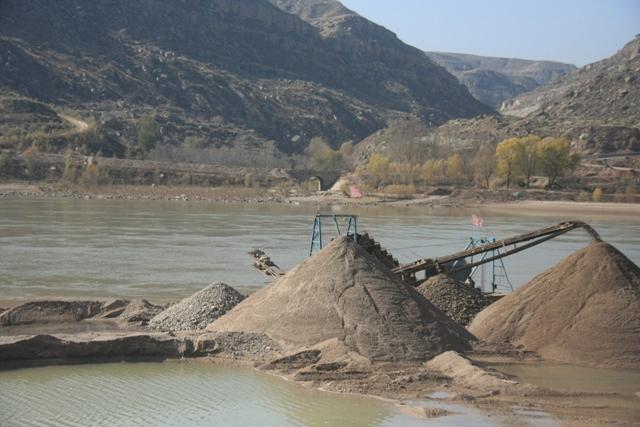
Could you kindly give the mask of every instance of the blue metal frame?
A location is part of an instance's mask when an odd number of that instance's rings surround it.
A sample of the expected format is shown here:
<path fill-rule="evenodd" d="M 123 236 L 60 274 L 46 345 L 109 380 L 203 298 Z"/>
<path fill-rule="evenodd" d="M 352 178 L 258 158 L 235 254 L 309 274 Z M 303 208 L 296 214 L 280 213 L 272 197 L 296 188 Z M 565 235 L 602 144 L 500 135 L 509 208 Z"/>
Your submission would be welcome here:
<path fill-rule="evenodd" d="M 499 277 L 504 277 L 506 284 L 512 292 L 513 290 L 513 285 L 508 276 L 507 271 L 502 258 L 491 261 L 492 266 L 491 289 L 495 293 L 499 285 L 497 279 Z M 479 245 L 495 242 L 496 238 L 481 238 L 475 239 L 471 237 L 465 249 L 466 250 L 473 248 Z M 490 255 L 494 256 L 501 250 L 497 250 L 483 253 L 480 262 Z M 470 274 L 470 278 L 483 266 L 479 265 L 474 268 Z M 502 274 L 499 273 L 501 269 Z"/>
<path fill-rule="evenodd" d="M 318 214 L 317 214 L 314 220 L 313 228 L 311 234 L 309 255 L 311 256 L 315 250 L 319 250 L 323 248 L 322 219 L 327 218 L 332 219 L 338 236 L 342 235 L 338 219 L 344 219 L 347 223 L 346 236 L 357 242 L 357 216 L 353 215 Z"/>

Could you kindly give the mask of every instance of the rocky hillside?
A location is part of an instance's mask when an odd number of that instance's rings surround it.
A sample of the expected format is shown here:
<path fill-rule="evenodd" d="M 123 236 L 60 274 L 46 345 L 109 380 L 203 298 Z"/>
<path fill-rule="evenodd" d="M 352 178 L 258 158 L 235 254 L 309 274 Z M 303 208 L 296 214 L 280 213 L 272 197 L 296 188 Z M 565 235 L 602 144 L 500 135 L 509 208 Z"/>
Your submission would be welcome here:
<path fill-rule="evenodd" d="M 232 144 L 260 145 L 272 140 L 284 152 L 301 152 L 313 136 L 324 136 L 334 147 L 348 140 L 359 140 L 384 127 L 389 120 L 405 116 L 417 117 L 429 124 L 438 124 L 453 118 L 471 117 L 492 111 L 474 99 L 455 78 L 416 49 L 404 44 L 392 33 L 332 1 L 258 0 L 109 0 L 5 0 L 0 3 L 0 96 L 10 101 L 2 102 L 2 113 L 12 117 L 13 126 L 0 129 L 0 142 L 10 144 L 13 132 L 23 132 L 15 107 L 46 105 L 49 110 L 96 123 L 127 145 L 135 140 L 135 123 L 144 115 L 153 115 L 160 125 L 163 141 L 180 145 L 188 136 L 200 137 L 209 145 Z M 43 110 L 39 133 L 69 124 Z"/>
<path fill-rule="evenodd" d="M 427 52 L 428 57 L 443 66 L 463 83 L 478 100 L 497 109 L 501 107 L 503 102 L 520 94 L 528 92 L 540 86 L 554 81 L 560 77 L 576 69 L 573 65 L 550 61 L 536 61 L 510 58 L 488 57 L 466 54 L 442 52 Z"/>
<path fill-rule="evenodd" d="M 640 153 L 640 35 L 611 57 L 567 74 L 554 83 L 542 86 L 529 93 L 520 96 L 506 103 L 501 116 L 490 116 L 453 120 L 436 127 L 427 127 L 414 120 L 392 120 L 388 127 L 369 136 L 356 146 L 356 160 L 363 163 L 373 151 L 381 151 L 398 155 L 398 149 L 410 149 L 412 153 L 428 153 L 442 156 L 454 149 L 472 154 L 482 143 L 497 143 L 507 138 L 532 134 L 543 136 L 565 136 L 571 140 L 573 150 L 584 156 L 603 156 L 618 154 Z"/>
<path fill-rule="evenodd" d="M 640 33 L 612 57 L 586 66 L 573 73 L 567 75 L 552 84 L 543 86 L 530 93 L 518 97 L 506 103 L 501 110 L 503 114 L 523 117 L 538 113 L 542 113 L 552 119 L 576 119 L 598 121 L 605 121 L 610 125 L 640 127 Z"/>

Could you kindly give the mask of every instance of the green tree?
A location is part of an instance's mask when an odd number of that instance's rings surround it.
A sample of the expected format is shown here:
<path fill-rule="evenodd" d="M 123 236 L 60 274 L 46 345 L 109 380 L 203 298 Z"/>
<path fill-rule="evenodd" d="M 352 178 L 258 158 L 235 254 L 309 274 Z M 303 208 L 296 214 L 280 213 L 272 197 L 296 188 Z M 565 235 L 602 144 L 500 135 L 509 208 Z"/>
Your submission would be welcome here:
<path fill-rule="evenodd" d="M 309 145 L 306 150 L 307 152 L 309 167 L 314 170 L 320 171 L 324 171 L 333 170 L 331 171 L 342 170 L 344 167 L 344 160 L 342 154 L 338 151 L 334 150 L 321 138 L 316 137 L 311 140 Z"/>
<path fill-rule="evenodd" d="M 548 179 L 548 184 L 549 188 L 553 187 L 556 183 L 557 179 L 563 175 L 568 171 L 574 169 L 578 161 L 578 156 L 572 156 L 570 152 L 570 142 L 564 138 L 546 138 L 538 144 L 538 149 L 540 165 L 542 171 Z"/>
<path fill-rule="evenodd" d="M 496 170 L 497 163 L 496 158 L 496 148 L 491 144 L 484 144 L 479 150 L 473 160 L 473 173 L 475 181 L 479 182 L 487 188 L 490 186 L 490 180 Z"/>
<path fill-rule="evenodd" d="M 140 148 L 146 153 L 150 152 L 157 144 L 160 141 L 161 137 L 159 126 L 154 118 L 150 116 L 144 116 L 137 122 L 137 140 Z"/>

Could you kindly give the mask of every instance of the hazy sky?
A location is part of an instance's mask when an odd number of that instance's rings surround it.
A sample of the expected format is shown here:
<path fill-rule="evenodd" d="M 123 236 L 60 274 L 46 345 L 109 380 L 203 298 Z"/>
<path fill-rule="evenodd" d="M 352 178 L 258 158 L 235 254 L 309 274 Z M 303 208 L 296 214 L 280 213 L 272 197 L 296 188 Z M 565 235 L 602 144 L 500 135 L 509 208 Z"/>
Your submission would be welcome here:
<path fill-rule="evenodd" d="M 393 31 L 405 42 L 424 50 L 445 51 L 477 54 L 481 55 L 554 60 L 582 65 L 610 56 L 640 32 L 640 0 L 341 0 L 343 4 L 367 18 Z"/>

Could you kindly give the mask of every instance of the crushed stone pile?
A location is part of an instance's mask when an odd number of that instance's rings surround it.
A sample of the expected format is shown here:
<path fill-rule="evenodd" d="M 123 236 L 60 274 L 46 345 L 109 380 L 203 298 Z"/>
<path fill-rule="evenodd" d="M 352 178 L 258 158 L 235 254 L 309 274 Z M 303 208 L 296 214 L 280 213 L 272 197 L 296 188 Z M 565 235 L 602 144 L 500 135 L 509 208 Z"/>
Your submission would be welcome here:
<path fill-rule="evenodd" d="M 207 329 L 213 331 L 229 331 L 262 332 L 274 339 L 297 348 L 307 348 L 332 339 L 344 343 L 348 349 L 372 360 L 399 361 L 426 360 L 444 351 L 451 350 L 464 351 L 470 348 L 469 341 L 475 339 L 471 334 L 437 309 L 413 289 L 404 284 L 388 269 L 356 243 L 345 237 L 339 237 L 312 257 L 302 262 L 274 283 L 250 296 L 233 310 L 210 325 Z"/>
<path fill-rule="evenodd" d="M 469 284 L 462 283 L 449 276 L 444 274 L 431 277 L 421 284 L 417 289 L 424 297 L 455 321 L 464 326 L 468 325 L 476 315 L 491 303 L 482 293 L 480 289 L 476 288 Z"/>
<path fill-rule="evenodd" d="M 169 307 L 155 316 L 150 320 L 148 325 L 150 328 L 164 331 L 175 331 L 204 330 L 206 326 L 226 313 L 244 299 L 244 296 L 231 287 L 223 283 L 214 283 L 192 295 Z"/>
<path fill-rule="evenodd" d="M 539 275 L 526 285 L 500 300 L 478 314 L 469 327 L 470 331 L 478 337 L 491 342 L 507 342 L 531 351 L 536 351 L 544 358 L 568 363 L 604 367 L 640 367 L 640 268 L 612 246 L 603 242 L 597 242 L 567 257 L 558 264 Z"/>

